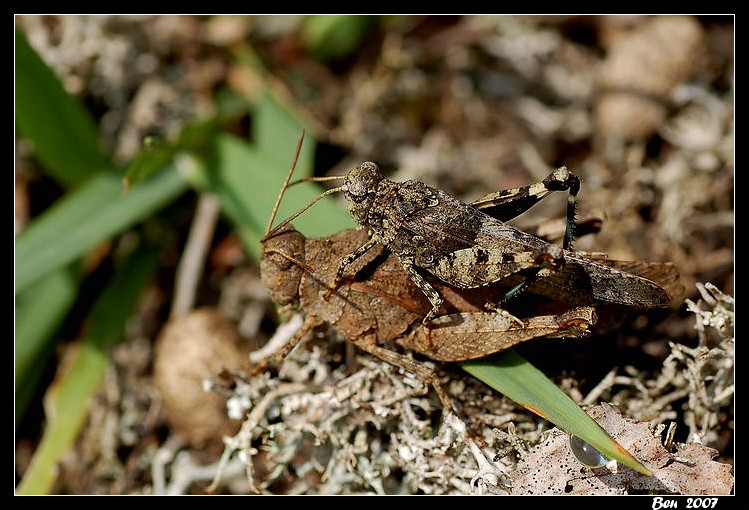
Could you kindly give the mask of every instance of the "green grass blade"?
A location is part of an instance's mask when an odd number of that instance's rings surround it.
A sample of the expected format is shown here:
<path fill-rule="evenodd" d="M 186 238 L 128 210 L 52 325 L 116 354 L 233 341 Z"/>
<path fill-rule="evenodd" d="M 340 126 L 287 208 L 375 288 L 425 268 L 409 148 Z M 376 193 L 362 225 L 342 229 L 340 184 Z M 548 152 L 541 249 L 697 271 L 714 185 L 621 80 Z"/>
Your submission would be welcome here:
<path fill-rule="evenodd" d="M 253 120 L 255 128 L 255 145 L 261 151 L 276 159 L 287 169 L 293 157 L 296 143 L 303 129 L 307 131 L 294 174 L 301 177 L 311 175 L 314 161 L 315 143 L 310 131 L 275 99 L 267 90 L 255 103 L 253 110 Z"/>
<path fill-rule="evenodd" d="M 68 270 L 59 270 L 50 274 L 17 296 L 15 306 L 15 416 L 17 424 L 23 416 L 46 362 L 53 353 L 54 348 L 53 335 L 60 325 L 74 302 L 78 291 L 77 283 Z"/>
<path fill-rule="evenodd" d="M 15 37 L 15 104 L 16 122 L 21 134 L 33 143 L 36 155 L 47 171 L 59 182 L 67 186 L 76 185 L 98 171 L 111 166 L 100 146 L 96 128 L 81 104 L 64 90 L 59 80 L 30 46 L 22 30 L 16 28 Z"/>
<path fill-rule="evenodd" d="M 46 274 L 65 266 L 81 256 L 98 244 L 122 232 L 171 201 L 187 188 L 187 184 L 173 166 L 153 178 L 136 186 L 126 194 L 119 176 L 107 172 L 99 174 L 48 210 L 20 234 L 16 243 L 16 292 L 21 291 Z"/>
<path fill-rule="evenodd" d="M 89 320 L 90 328 L 84 338 L 80 339 L 76 351 L 72 353 L 70 361 L 56 376 L 55 381 L 45 396 L 46 427 L 41 441 L 24 476 L 17 488 L 18 494 L 46 494 L 51 490 L 57 477 L 57 466 L 61 457 L 73 444 L 88 415 L 90 402 L 108 365 L 108 349 L 122 338 L 125 325 L 133 310 L 141 293 L 155 271 L 158 252 L 151 248 L 139 247 L 118 269 L 113 278 L 93 307 Z"/>
<path fill-rule="evenodd" d="M 143 150 L 130 161 L 125 170 L 124 180 L 127 186 L 132 186 L 152 176 L 168 167 L 176 157 L 187 154 L 200 158 L 205 158 L 207 152 L 211 147 L 216 134 L 226 125 L 230 125 L 235 123 L 250 111 L 251 105 L 245 98 L 229 91 L 221 91 L 217 94 L 215 106 L 216 110 L 211 116 L 194 120 L 183 126 L 176 139 L 172 141 L 153 136 L 148 136 L 143 139 Z M 202 183 L 192 182 L 195 187 L 200 188 Z"/>
<path fill-rule="evenodd" d="M 260 253 L 260 239 L 263 235 L 277 195 L 293 158 L 297 137 L 288 141 L 286 149 L 280 157 L 276 154 L 272 155 L 231 135 L 218 135 L 216 142 L 214 169 L 214 189 L 218 196 L 223 210 L 232 221 L 247 250 L 257 258 Z M 352 227 L 353 223 L 349 215 L 342 211 L 333 198 L 328 197 L 314 206 L 314 214 L 304 214 L 293 222 L 307 236 L 328 235 L 339 230 Z M 282 203 L 276 220 L 276 224 L 318 195 L 322 188 L 310 183 L 304 183 L 289 190 Z M 306 140 L 305 144 L 313 144 L 311 140 Z"/>
<path fill-rule="evenodd" d="M 519 404 L 553 423 L 561 429 L 578 437 L 596 448 L 604 455 L 648 476 L 653 474 L 622 447 L 566 394 L 534 366 L 511 349 L 488 358 L 460 363 L 461 367 L 472 375 Z"/>
<path fill-rule="evenodd" d="M 134 157 L 127 166 L 125 170 L 124 182 L 126 186 L 131 187 L 149 178 L 168 167 L 173 161 L 177 150 L 171 146 L 160 146 L 158 147 L 147 147 Z"/>

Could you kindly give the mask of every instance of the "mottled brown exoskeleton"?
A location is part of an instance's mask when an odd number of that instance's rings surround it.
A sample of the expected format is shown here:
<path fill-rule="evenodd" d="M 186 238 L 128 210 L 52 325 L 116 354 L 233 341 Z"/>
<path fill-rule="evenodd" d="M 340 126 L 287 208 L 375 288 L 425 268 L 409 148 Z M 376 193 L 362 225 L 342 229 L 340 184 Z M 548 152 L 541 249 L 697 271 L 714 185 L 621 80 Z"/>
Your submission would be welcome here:
<path fill-rule="evenodd" d="M 444 192 L 417 181 L 396 182 L 385 179 L 376 164 L 366 161 L 341 178 L 345 179 L 343 186 L 325 192 L 344 191 L 350 215 L 369 232 L 367 241 L 342 258 L 332 284 L 335 289 L 352 262 L 377 245 L 383 245 L 397 256 L 412 281 L 427 297 L 432 307 L 422 320 L 425 325 L 437 316 L 444 303 L 443 295 L 424 276 L 429 273 L 455 288 L 472 289 L 502 284 L 509 289 L 493 305 L 498 306 L 521 292 L 530 292 L 565 302 L 587 305 L 609 303 L 635 308 L 667 307 L 671 300 L 662 287 L 650 280 L 612 267 L 591 256 L 571 250 L 575 227 L 575 200 L 580 186 L 579 179 L 563 167 L 555 170 L 543 181 L 525 187 L 493 193 L 471 204 L 465 204 Z M 528 209 L 552 192 L 569 190 L 566 228 L 561 247 L 504 223 Z M 279 228 L 305 210 L 308 206 L 278 227 Z"/>
<path fill-rule="evenodd" d="M 432 369 L 426 364 L 387 348 L 382 344 L 396 344 L 439 361 L 459 361 L 483 357 L 534 338 L 576 338 L 586 335 L 590 326 L 595 322 L 595 313 L 592 307 L 575 307 L 559 314 L 547 314 L 518 319 L 485 311 L 485 304 L 497 299 L 497 289 L 486 288 L 476 292 L 459 291 L 434 280 L 434 284 L 444 298 L 447 314 L 434 319 L 426 326 L 421 322 L 432 306 L 419 289 L 414 285 L 397 257 L 380 247 L 371 250 L 354 262 L 355 275 L 331 291 L 328 285 L 337 272 L 340 258 L 367 240 L 367 233 L 362 230 L 346 230 L 325 238 L 307 238 L 288 226 L 264 240 L 261 262 L 261 277 L 274 302 L 280 306 L 302 309 L 306 315 L 302 327 L 275 357 L 281 360 L 297 344 L 319 326 L 329 324 L 351 343 L 387 362 L 405 369 L 434 386 L 444 405 L 451 409 L 449 401 Z"/>

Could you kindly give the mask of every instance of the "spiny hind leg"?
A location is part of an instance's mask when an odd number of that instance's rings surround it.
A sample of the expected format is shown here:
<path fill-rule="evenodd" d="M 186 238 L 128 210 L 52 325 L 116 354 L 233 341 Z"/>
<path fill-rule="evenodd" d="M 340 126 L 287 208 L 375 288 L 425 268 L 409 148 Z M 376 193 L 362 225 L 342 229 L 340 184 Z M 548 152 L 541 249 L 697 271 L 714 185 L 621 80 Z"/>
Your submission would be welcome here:
<path fill-rule="evenodd" d="M 522 271 L 522 280 L 511 288 L 495 303 L 488 303 L 484 306 L 490 310 L 503 314 L 521 324 L 523 324 L 523 322 L 510 314 L 501 307 L 524 292 L 525 289 L 537 281 L 553 273 L 563 266 L 564 260 L 564 254 L 562 249 L 555 245 L 548 245 L 542 250 L 534 252 L 534 267 Z"/>
<path fill-rule="evenodd" d="M 519 295 L 523 293 L 525 289 L 539 279 L 539 274 L 543 268 L 539 267 L 533 270 L 530 274 L 524 276 L 522 280 L 507 291 L 503 295 L 498 301 L 488 302 L 484 305 L 484 308 L 491 311 L 502 315 L 517 323 L 521 328 L 525 328 L 525 323 L 520 319 L 516 317 L 504 308 L 505 305 Z"/>
<path fill-rule="evenodd" d="M 546 244 L 541 248 L 533 250 L 514 252 L 503 249 L 489 249 L 479 246 L 453 251 L 435 259 L 429 269 L 433 274 L 449 284 L 465 289 L 477 288 L 498 283 L 507 278 L 532 269 L 546 267 L 548 259 L 560 264 L 564 254 L 562 249 L 552 244 Z"/>
<path fill-rule="evenodd" d="M 563 246 L 566 250 L 571 247 L 575 233 L 576 223 L 576 198 L 580 188 L 580 179 L 564 167 L 560 167 L 554 171 L 542 181 L 527 186 L 499 191 L 487 195 L 471 203 L 472 206 L 502 221 L 507 221 L 523 213 L 554 191 L 568 191 L 565 234 L 563 240 Z"/>

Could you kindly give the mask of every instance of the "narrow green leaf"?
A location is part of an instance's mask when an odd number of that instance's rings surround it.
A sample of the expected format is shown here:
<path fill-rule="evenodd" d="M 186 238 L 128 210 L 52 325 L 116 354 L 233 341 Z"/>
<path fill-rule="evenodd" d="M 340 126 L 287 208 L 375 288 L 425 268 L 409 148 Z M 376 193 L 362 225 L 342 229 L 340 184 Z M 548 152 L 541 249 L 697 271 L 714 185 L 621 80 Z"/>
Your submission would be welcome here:
<path fill-rule="evenodd" d="M 253 116 L 255 136 L 254 142 L 259 150 L 277 159 L 281 165 L 288 168 L 293 156 L 297 140 L 305 126 L 278 102 L 270 93 L 265 91 L 256 102 L 253 109 Z M 295 173 L 299 176 L 307 176 L 312 173 L 314 160 L 315 142 L 309 134 L 311 130 L 307 129 L 307 136 L 301 150 Z"/>
<path fill-rule="evenodd" d="M 98 171 L 111 166 L 100 147 L 97 130 L 87 113 L 78 101 L 67 93 L 58 79 L 31 47 L 22 31 L 16 27 L 15 38 L 15 104 L 16 122 L 20 131 L 34 146 L 36 156 L 55 179 L 66 186 L 76 185 Z"/>
<path fill-rule="evenodd" d="M 38 218 L 20 234 L 16 242 L 16 292 L 20 291 L 45 275 L 66 265 L 83 255 L 96 245 L 107 240 L 140 221 L 174 199 L 187 188 L 187 184 L 173 166 L 125 193 L 120 177 L 112 173 L 106 172 L 99 174 L 60 201 Z"/>
<path fill-rule="evenodd" d="M 124 181 L 129 188 L 147 179 L 162 170 L 167 168 L 173 161 L 176 151 L 174 147 L 170 146 L 145 147 L 127 166 L 125 172 Z"/>
<path fill-rule="evenodd" d="M 143 150 L 128 164 L 125 174 L 125 181 L 128 186 L 132 186 L 167 168 L 177 155 L 189 154 L 202 158 L 206 156 L 206 151 L 210 149 L 213 140 L 224 124 L 235 122 L 250 111 L 250 103 L 244 98 L 230 91 L 223 91 L 217 95 L 216 113 L 208 117 L 194 120 L 183 127 L 175 140 L 165 140 L 154 136 L 143 138 Z"/>
<path fill-rule="evenodd" d="M 85 337 L 79 340 L 77 350 L 71 353 L 71 360 L 56 376 L 55 381 L 45 396 L 46 427 L 41 441 L 24 476 L 17 488 L 18 494 L 46 494 L 51 490 L 57 477 L 59 459 L 73 444 L 88 415 L 91 398 L 96 390 L 108 364 L 108 349 L 122 338 L 125 325 L 133 310 L 140 294 L 153 275 L 156 265 L 158 252 L 151 248 L 140 247 L 125 260 L 95 304 L 89 320 L 90 328 Z"/>
<path fill-rule="evenodd" d="M 234 122 L 249 114 L 252 106 L 250 101 L 243 95 L 238 92 L 231 89 L 219 89 L 216 93 L 214 100 L 215 114 L 218 120 L 219 124 L 230 123 Z"/>
<path fill-rule="evenodd" d="M 603 454 L 647 476 L 653 474 L 621 446 L 594 420 L 578 406 L 575 402 L 540 371 L 511 349 L 491 357 L 459 363 L 461 367 L 472 375 L 519 404 L 551 422 L 561 429 L 578 437 L 596 448 Z"/>
<path fill-rule="evenodd" d="M 247 250 L 257 258 L 260 253 L 260 239 L 264 234 L 275 200 L 294 154 L 297 139 L 288 142 L 286 162 L 276 155 L 271 155 L 231 135 L 219 135 L 216 140 L 216 146 L 213 177 L 215 189 L 224 211 L 232 221 Z M 314 214 L 304 214 L 293 222 L 307 236 L 323 236 L 353 226 L 353 222 L 348 214 L 344 213 L 332 198 L 327 198 L 314 205 Z M 284 198 L 277 217 L 276 223 L 311 201 L 321 191 L 320 187 L 310 183 L 304 183 L 290 189 Z M 304 142 L 313 145 L 310 139 Z"/>
<path fill-rule="evenodd" d="M 16 424 L 22 418 L 47 361 L 54 352 L 54 334 L 72 306 L 78 291 L 77 283 L 68 270 L 57 270 L 16 296 L 15 311 L 15 410 Z"/>

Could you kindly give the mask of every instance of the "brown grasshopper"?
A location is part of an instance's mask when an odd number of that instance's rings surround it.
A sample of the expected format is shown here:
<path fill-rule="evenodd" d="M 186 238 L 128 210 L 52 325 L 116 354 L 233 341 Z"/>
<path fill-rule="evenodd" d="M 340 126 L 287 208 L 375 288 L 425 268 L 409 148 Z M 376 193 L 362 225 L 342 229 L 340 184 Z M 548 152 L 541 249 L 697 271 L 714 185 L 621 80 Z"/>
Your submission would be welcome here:
<path fill-rule="evenodd" d="M 407 370 L 435 388 L 446 409 L 453 408 L 433 370 L 423 363 L 382 346 L 386 343 L 394 343 L 438 361 L 459 361 L 486 356 L 534 338 L 555 337 L 582 337 L 597 318 L 592 307 L 577 307 L 560 314 L 532 316 L 521 320 L 485 311 L 485 304 L 496 297 L 496 290 L 488 288 L 475 292 L 462 292 L 435 281 L 435 285 L 443 295 L 448 313 L 431 321 L 427 327 L 421 322 L 431 305 L 405 272 L 397 257 L 384 252 L 383 248 L 372 250 L 355 262 L 356 276 L 331 292 L 326 282 L 331 280 L 337 271 L 339 259 L 366 240 L 368 234 L 362 230 L 345 230 L 327 238 L 308 239 L 292 228 L 287 227 L 264 240 L 261 264 L 261 277 L 274 302 L 284 307 L 298 307 L 307 312 L 303 326 L 275 357 L 281 359 L 316 327 L 328 323 L 353 344 L 387 362 Z"/>
<path fill-rule="evenodd" d="M 530 292 L 556 300 L 583 305 L 610 303 L 635 308 L 668 307 L 670 298 L 663 288 L 649 279 L 618 269 L 597 259 L 571 250 L 575 227 L 575 205 L 581 181 L 564 167 L 555 170 L 543 181 L 525 187 L 497 192 L 469 204 L 464 204 L 446 193 L 418 181 L 394 182 L 384 178 L 376 164 L 366 161 L 343 176 L 302 179 L 298 181 L 344 179 L 344 184 L 322 195 L 343 190 L 349 211 L 355 220 L 368 230 L 368 240 L 342 257 L 331 286 L 336 289 L 349 265 L 377 245 L 383 245 L 396 255 L 411 280 L 427 297 L 432 306 L 423 319 L 424 324 L 430 323 L 443 307 L 444 297 L 425 276 L 430 273 L 454 288 L 473 289 L 500 284 L 508 289 L 494 305 L 503 304 L 522 292 Z M 552 192 L 568 190 L 566 226 L 561 247 L 504 223 L 530 208 Z M 314 201 L 275 228 L 280 229 L 312 205 Z"/>
<path fill-rule="evenodd" d="M 330 290 L 327 284 L 337 271 L 340 258 L 367 240 L 365 230 L 346 230 L 325 238 L 306 238 L 288 225 L 265 240 L 261 260 L 261 277 L 274 302 L 284 308 L 300 308 L 306 312 L 305 323 L 276 356 L 279 361 L 318 326 L 329 324 L 353 344 L 387 362 L 407 370 L 434 387 L 445 405 L 449 402 L 434 372 L 427 365 L 381 346 L 391 342 L 439 361 L 458 361 L 482 357 L 534 338 L 582 337 L 597 320 L 593 307 L 571 307 L 560 303 L 536 304 L 529 317 L 517 321 L 502 314 L 485 312 L 486 304 L 495 301 L 506 289 L 491 286 L 468 291 L 451 287 L 433 278 L 431 282 L 445 299 L 446 314 L 424 325 L 421 319 L 432 307 L 419 288 L 415 286 L 395 255 L 386 252 L 383 246 L 375 247 L 353 263 L 353 275 L 326 298 Z M 674 289 L 675 273 L 671 264 L 615 261 L 596 255 L 600 263 L 651 278 L 666 288 Z"/>
<path fill-rule="evenodd" d="M 327 238 L 308 239 L 291 227 L 271 228 L 279 204 L 287 187 L 296 161 L 296 156 L 273 210 L 263 242 L 261 262 L 261 277 L 274 302 L 283 307 L 299 307 L 307 313 L 303 326 L 275 357 L 281 360 L 313 329 L 326 323 L 335 327 L 341 334 L 355 345 L 387 362 L 408 370 L 434 386 L 446 409 L 452 407 L 432 369 L 420 362 L 381 346 L 386 343 L 395 343 L 439 361 L 459 361 L 487 356 L 533 338 L 554 337 L 581 337 L 596 320 L 592 307 L 571 308 L 561 313 L 531 316 L 522 320 L 504 314 L 486 313 L 486 305 L 497 300 L 497 289 L 489 287 L 468 292 L 453 288 L 435 279 L 432 283 L 441 292 L 448 313 L 424 325 L 423 318 L 433 307 L 412 280 L 397 257 L 381 246 L 366 252 L 352 262 L 355 276 L 333 290 L 327 284 L 339 271 L 339 260 L 366 241 L 367 233 L 362 230 L 346 230 Z"/>
<path fill-rule="evenodd" d="M 424 276 L 443 298 L 446 314 L 424 324 L 423 319 L 432 309 L 432 305 L 404 268 L 399 258 L 379 244 L 351 262 L 353 275 L 340 282 L 337 289 L 331 290 L 328 284 L 339 272 L 339 260 L 367 241 L 368 233 L 363 230 L 345 230 L 327 238 L 308 239 L 291 227 L 276 228 L 270 233 L 274 217 L 293 170 L 293 163 L 273 211 L 263 243 L 261 275 L 273 301 L 283 307 L 298 307 L 307 312 L 304 325 L 276 356 L 280 360 L 300 341 L 316 327 L 326 323 L 332 325 L 351 343 L 388 362 L 412 372 L 435 387 L 443 403 L 449 402 L 432 370 L 426 365 L 382 346 L 387 343 L 394 343 L 438 361 L 459 361 L 482 357 L 534 338 L 584 336 L 596 319 L 593 307 L 560 307 L 558 302 L 551 311 L 533 307 L 521 320 L 505 314 L 487 313 L 486 308 L 507 292 L 507 287 L 500 284 L 466 290 L 452 287 L 429 275 Z M 625 264 L 635 278 L 637 273 L 672 276 L 668 265 L 611 261 L 600 255 L 587 255 L 614 269 Z M 561 229 L 538 228 L 538 232 L 547 232 L 547 243 L 567 231 L 564 224 Z M 600 222 L 595 219 L 581 223 L 582 230 L 596 231 Z"/>

